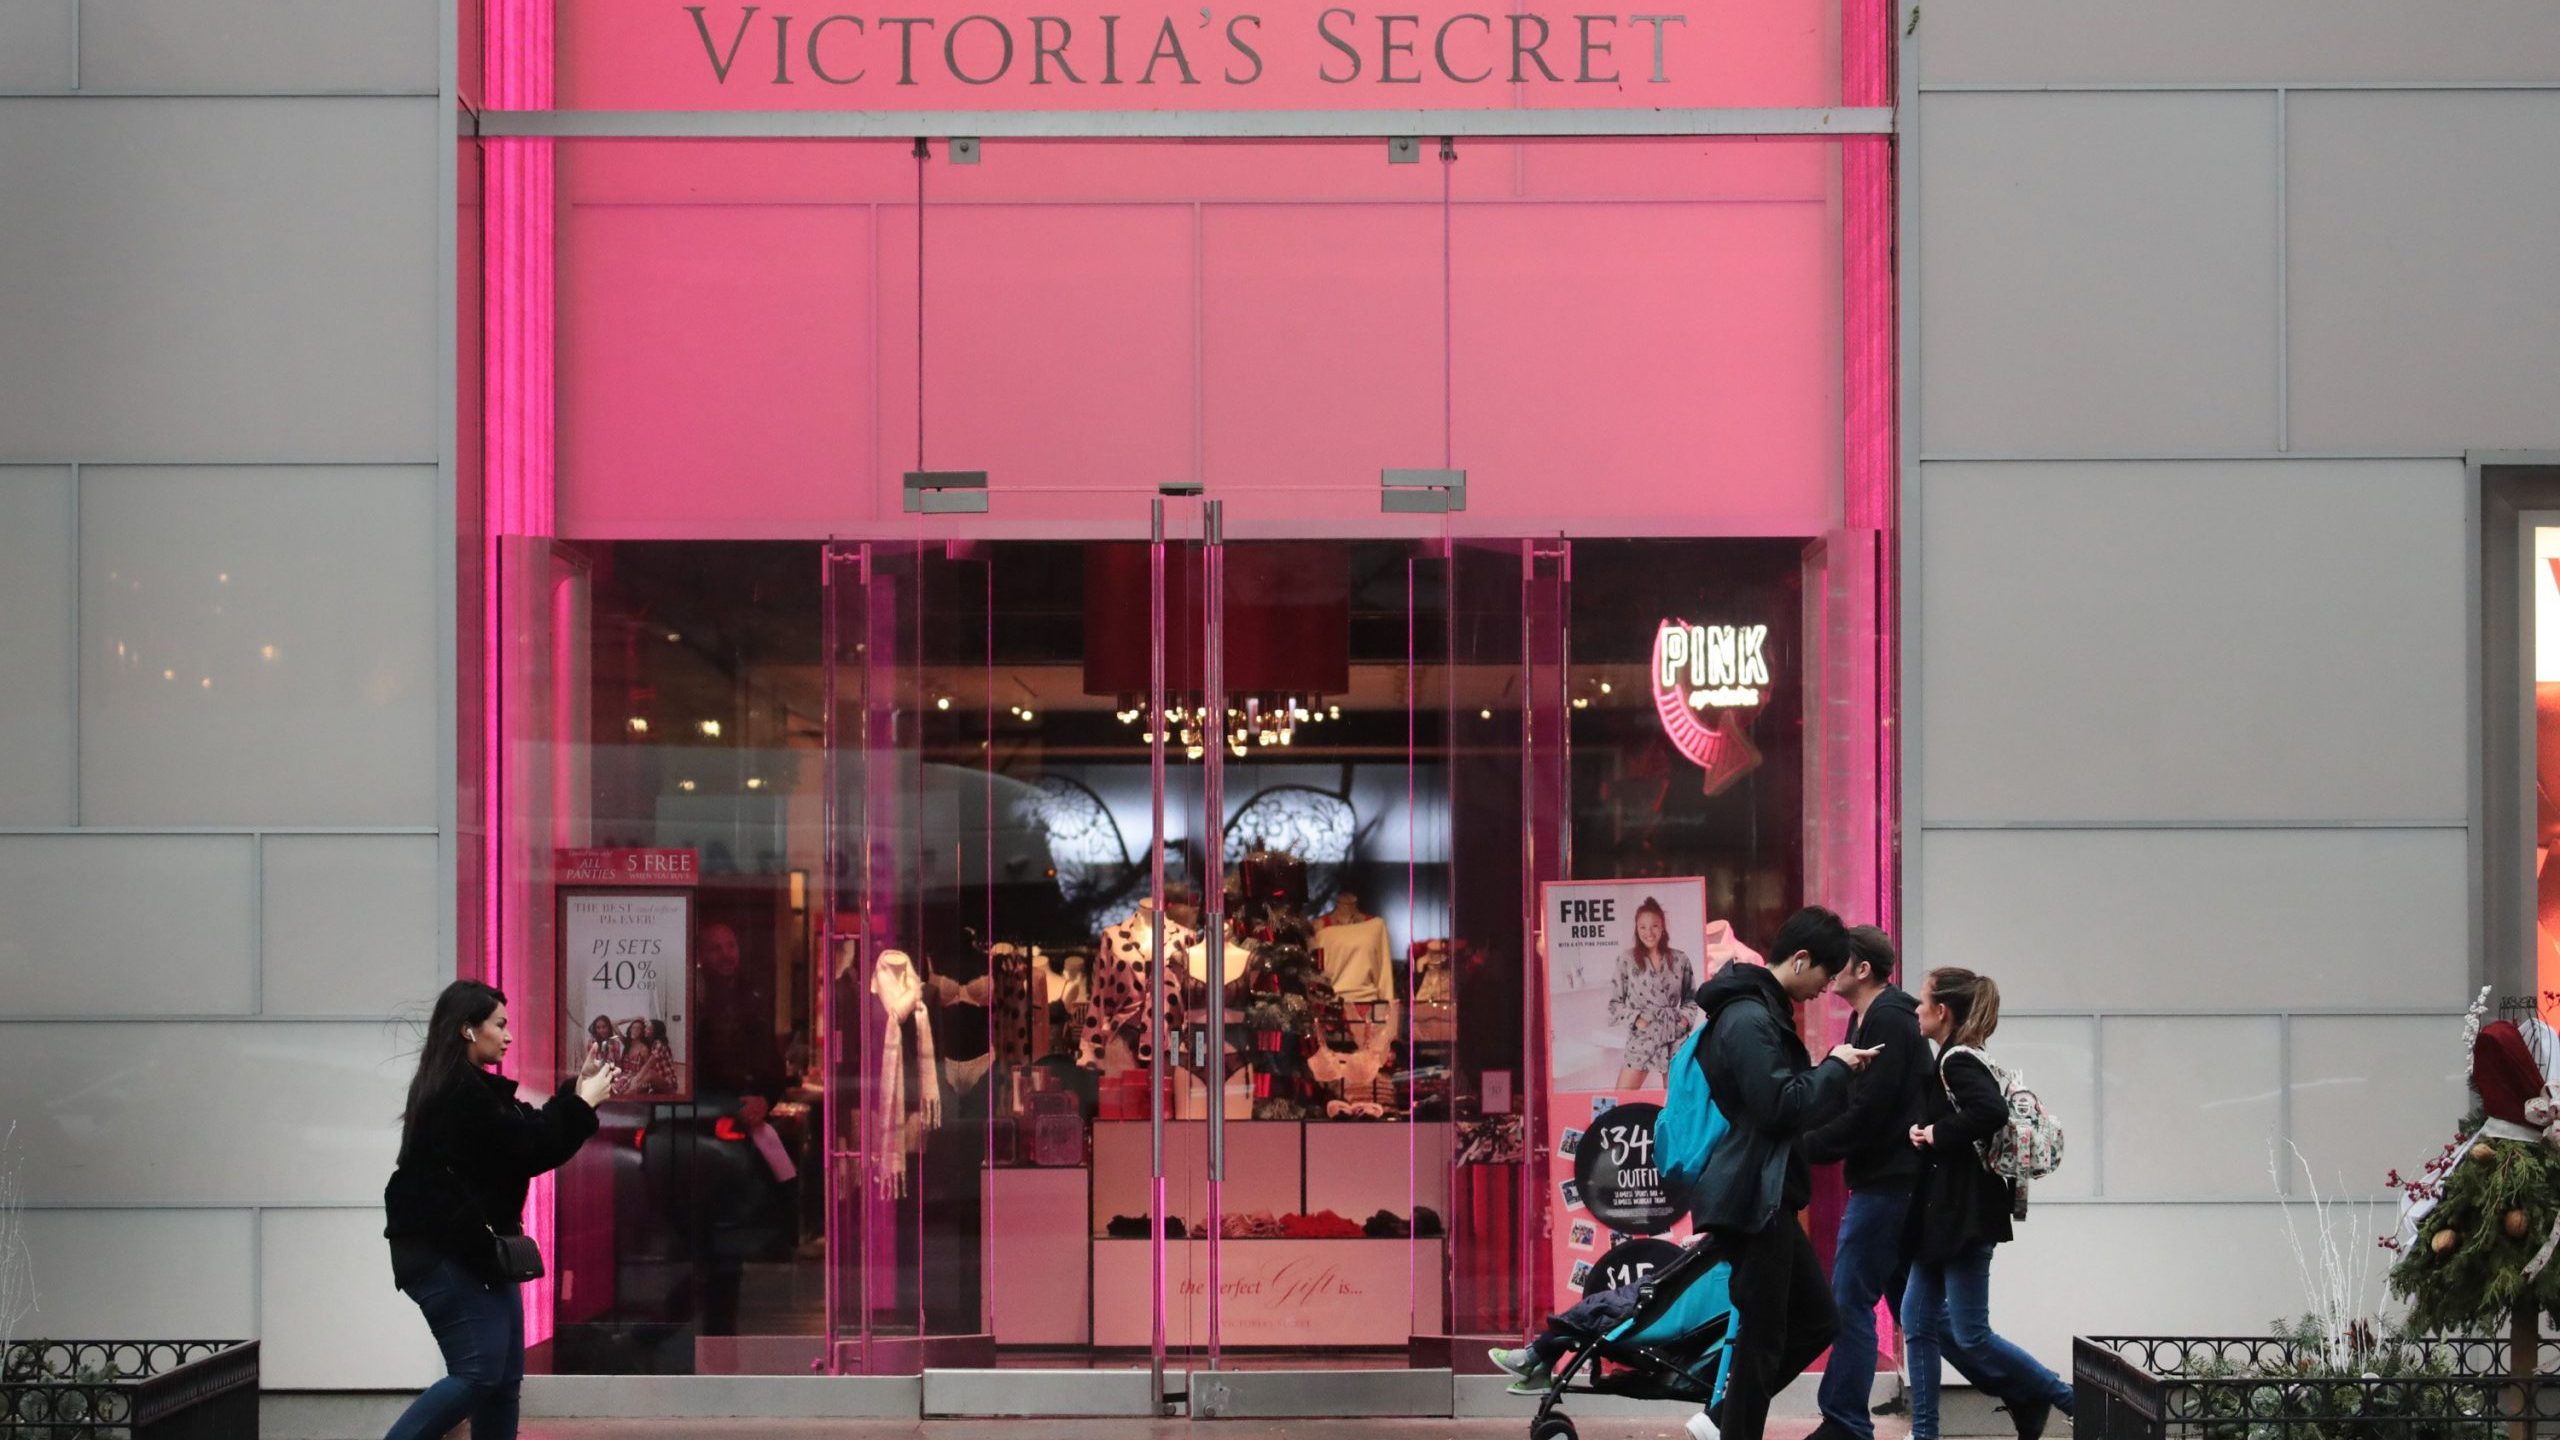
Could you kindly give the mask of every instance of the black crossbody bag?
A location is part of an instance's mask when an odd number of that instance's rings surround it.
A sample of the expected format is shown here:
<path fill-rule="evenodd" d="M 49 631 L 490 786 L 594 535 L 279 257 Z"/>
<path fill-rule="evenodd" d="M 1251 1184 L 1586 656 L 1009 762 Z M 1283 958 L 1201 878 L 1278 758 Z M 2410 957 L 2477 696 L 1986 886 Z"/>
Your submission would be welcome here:
<path fill-rule="evenodd" d="M 490 1241 L 491 1263 L 498 1274 L 511 1281 L 526 1282 L 542 1278 L 546 1273 L 545 1262 L 536 1241 L 528 1235 L 500 1235 L 489 1225 L 475 1194 L 451 1166 L 446 1164 L 445 1169 L 469 1202 L 472 1214 Z"/>

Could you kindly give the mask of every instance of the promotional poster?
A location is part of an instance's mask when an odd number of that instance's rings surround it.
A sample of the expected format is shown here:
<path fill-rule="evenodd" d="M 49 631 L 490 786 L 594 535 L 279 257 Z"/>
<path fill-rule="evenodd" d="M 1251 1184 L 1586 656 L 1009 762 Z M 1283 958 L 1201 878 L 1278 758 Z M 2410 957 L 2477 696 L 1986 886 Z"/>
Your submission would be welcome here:
<path fill-rule="evenodd" d="M 1698 877 L 1552 882 L 1542 887 L 1542 932 L 1547 978 L 1550 1058 L 1547 1151 L 1554 1210 L 1552 1255 L 1558 1296 L 1591 1293 L 1638 1278 L 1670 1250 L 1634 1242 L 1686 1238 L 1687 1214 L 1663 1184 L 1653 1138 L 1671 1058 L 1699 1020 L 1690 997 L 1712 970 L 1704 881 Z"/>
<path fill-rule="evenodd" d="M 1553 882 L 1543 887 L 1550 1038 L 1550 1085 L 1558 1092 L 1612 1092 L 1627 1096 L 1662 1089 L 1670 1056 L 1698 1019 L 1689 997 L 1708 975 L 1705 881 L 1685 879 Z"/>
<path fill-rule="evenodd" d="M 688 892 L 564 891 L 559 899 L 563 1022 L 568 1028 L 563 1054 L 575 1057 L 580 1069 L 589 1061 L 607 1061 L 619 1067 L 611 1099 L 635 1101 L 689 1100 L 693 1090 L 692 1043 L 693 898 Z"/>

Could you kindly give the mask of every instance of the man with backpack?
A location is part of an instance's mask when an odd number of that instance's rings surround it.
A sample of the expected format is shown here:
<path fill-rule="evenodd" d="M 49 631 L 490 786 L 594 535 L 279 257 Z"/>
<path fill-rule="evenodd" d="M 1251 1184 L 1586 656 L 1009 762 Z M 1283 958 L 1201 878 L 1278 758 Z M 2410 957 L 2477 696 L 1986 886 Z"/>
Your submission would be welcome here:
<path fill-rule="evenodd" d="M 1734 963 L 1698 991 L 1696 1002 L 1707 1015 L 1706 1033 L 1694 1051 L 1713 1103 L 1729 1126 L 1716 1140 L 1690 1195 L 1694 1222 L 1724 1245 L 1732 1263 L 1730 1291 L 1737 1322 L 1723 1398 L 1706 1424 L 1691 1423 L 1692 1435 L 1722 1434 L 1723 1440 L 1762 1440 L 1770 1400 L 1830 1346 L 1837 1325 L 1832 1296 L 1814 1248 L 1794 1216 L 1811 1202 L 1811 1177 L 1801 1141 L 1845 1104 L 1852 1076 L 1877 1057 L 1879 1050 L 1843 1044 L 1815 1066 L 1794 1026 L 1793 1007 L 1822 993 L 1851 959 L 1850 937 L 1839 916 L 1822 907 L 1807 907 L 1789 918 L 1778 931 L 1766 967 Z"/>
<path fill-rule="evenodd" d="M 1823 1418 L 1814 1440 L 1874 1440 L 1869 1403 L 1878 1350 L 1874 1311 L 1880 1297 L 1890 1304 L 1897 1318 L 1908 1260 L 1906 1231 L 1914 1186 L 1924 1158 L 1908 1139 L 1911 1127 L 1919 1123 L 1934 1074 L 1930 1048 L 1921 1036 L 1915 999 L 1891 982 L 1897 955 L 1890 936 L 1875 926 L 1849 928 L 1850 959 L 1832 987 L 1854 1009 L 1848 1044 L 1880 1051 L 1873 1063 L 1853 1080 L 1845 1112 L 1806 1135 L 1805 1156 L 1814 1164 L 1842 1163 L 1850 1195 L 1840 1225 L 1830 1282 L 1839 1328 L 1818 1394 Z"/>

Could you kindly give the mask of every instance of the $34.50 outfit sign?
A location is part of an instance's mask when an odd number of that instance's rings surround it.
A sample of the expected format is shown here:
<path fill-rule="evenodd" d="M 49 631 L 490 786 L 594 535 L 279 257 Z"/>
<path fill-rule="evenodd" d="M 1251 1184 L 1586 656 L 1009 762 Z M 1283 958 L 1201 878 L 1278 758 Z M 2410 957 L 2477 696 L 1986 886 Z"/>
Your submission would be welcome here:
<path fill-rule="evenodd" d="M 690 1099 L 693 1086 L 691 1026 L 693 904 L 690 893 L 620 890 L 562 891 L 560 902 L 564 1052 L 579 1069 L 589 1059 L 607 1060 L 621 1068 L 612 1099 L 660 1101 Z"/>

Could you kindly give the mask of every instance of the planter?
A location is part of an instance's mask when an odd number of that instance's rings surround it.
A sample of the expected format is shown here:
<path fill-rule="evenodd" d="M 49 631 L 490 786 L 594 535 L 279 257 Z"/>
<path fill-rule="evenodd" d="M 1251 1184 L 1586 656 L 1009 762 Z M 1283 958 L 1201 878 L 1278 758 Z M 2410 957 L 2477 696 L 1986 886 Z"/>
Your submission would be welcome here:
<path fill-rule="evenodd" d="M 37 1340 L 12 1343 L 0 1358 L 0 1440 L 241 1440 L 259 1433 L 259 1347 L 256 1341 L 189 1341 L 133 1342 Z"/>
<path fill-rule="evenodd" d="M 2284 1338 L 2156 1337 L 2081 1337 L 2074 1341 L 2075 1440 L 2500 1440 L 2537 1432 L 2560 1435 L 2560 1344 L 2543 1341 L 2536 1368 L 2542 1379 L 2525 1395 L 2509 1379 L 2507 1341 L 2486 1339 L 2380 1342 L 2337 1365 L 2323 1358 L 2319 1347 Z"/>

